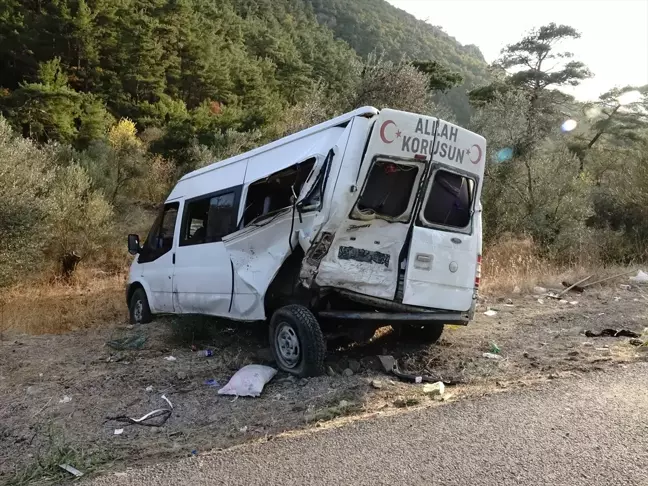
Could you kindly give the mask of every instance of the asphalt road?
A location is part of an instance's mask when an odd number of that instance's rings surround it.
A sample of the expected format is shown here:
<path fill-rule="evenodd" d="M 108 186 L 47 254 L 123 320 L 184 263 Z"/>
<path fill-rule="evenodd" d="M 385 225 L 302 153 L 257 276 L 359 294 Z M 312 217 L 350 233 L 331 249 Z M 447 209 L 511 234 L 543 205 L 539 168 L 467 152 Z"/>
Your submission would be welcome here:
<path fill-rule="evenodd" d="M 448 485 L 648 485 L 648 365 L 643 363 L 576 378 L 552 381 L 536 389 L 525 389 L 497 394 L 485 398 L 447 403 L 441 406 L 353 423 L 346 426 L 239 448 L 171 463 L 167 463 L 118 474 L 110 473 L 91 482 L 95 486 L 233 484 L 250 485 L 415 485 L 443 484 Z"/>

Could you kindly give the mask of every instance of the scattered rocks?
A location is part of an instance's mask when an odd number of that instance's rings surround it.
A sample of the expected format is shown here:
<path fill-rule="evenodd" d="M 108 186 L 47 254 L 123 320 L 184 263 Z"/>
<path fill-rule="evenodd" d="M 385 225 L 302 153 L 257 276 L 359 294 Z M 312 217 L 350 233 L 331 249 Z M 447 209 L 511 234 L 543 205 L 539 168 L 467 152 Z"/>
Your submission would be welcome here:
<path fill-rule="evenodd" d="M 535 286 L 533 290 L 535 294 L 543 294 L 547 293 L 547 289 L 543 287 L 537 286 Z"/>
<path fill-rule="evenodd" d="M 629 340 L 629 344 L 633 345 L 634 346 L 641 346 L 644 344 L 643 340 L 642 340 L 638 338 L 633 338 Z"/>
<path fill-rule="evenodd" d="M 361 365 L 359 361 L 355 360 L 349 360 L 348 367 L 350 369 L 355 373 L 358 373 L 361 367 Z"/>
<path fill-rule="evenodd" d="M 383 383 L 379 380 L 372 380 L 371 385 L 373 388 L 378 389 L 382 389 L 383 387 Z"/>
<path fill-rule="evenodd" d="M 426 395 L 434 397 L 444 395 L 445 387 L 443 382 L 440 381 L 435 383 L 426 383 L 423 387 L 423 391 Z"/>
<path fill-rule="evenodd" d="M 187 373 L 183 371 L 179 371 L 176 376 L 179 380 L 183 380 L 187 379 Z"/>
<path fill-rule="evenodd" d="M 353 376 L 354 372 L 350 368 L 346 368 L 343 372 L 343 374 L 345 377 L 349 377 Z"/>
<path fill-rule="evenodd" d="M 486 352 L 481 355 L 485 358 L 495 360 L 501 360 L 502 358 L 502 356 L 500 355 L 488 352 Z"/>
<path fill-rule="evenodd" d="M 513 300 L 509 298 L 509 299 L 506 300 L 506 304 L 509 305 L 513 305 Z"/>
<path fill-rule="evenodd" d="M 575 350 L 568 352 L 569 357 L 570 356 L 578 356 L 580 354 L 579 351 Z"/>

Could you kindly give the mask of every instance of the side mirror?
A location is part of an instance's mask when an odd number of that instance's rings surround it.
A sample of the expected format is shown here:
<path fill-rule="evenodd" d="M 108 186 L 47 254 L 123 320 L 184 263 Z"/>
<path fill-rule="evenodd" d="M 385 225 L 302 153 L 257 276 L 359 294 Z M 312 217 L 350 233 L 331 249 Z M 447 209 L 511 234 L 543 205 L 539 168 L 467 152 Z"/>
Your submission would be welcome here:
<path fill-rule="evenodd" d="M 135 255 L 139 253 L 140 253 L 141 249 L 140 245 L 139 236 L 135 234 L 129 234 L 128 237 L 128 250 L 131 255 Z"/>

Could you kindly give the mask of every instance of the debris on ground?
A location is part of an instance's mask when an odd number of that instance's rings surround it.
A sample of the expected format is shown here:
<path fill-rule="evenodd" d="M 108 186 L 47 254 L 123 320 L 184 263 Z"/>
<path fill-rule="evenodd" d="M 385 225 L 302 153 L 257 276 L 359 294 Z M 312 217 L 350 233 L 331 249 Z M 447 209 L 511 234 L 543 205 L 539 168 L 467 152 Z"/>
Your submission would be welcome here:
<path fill-rule="evenodd" d="M 349 377 L 353 376 L 354 372 L 350 368 L 346 368 L 345 370 L 344 368 L 343 374 L 345 377 Z"/>
<path fill-rule="evenodd" d="M 488 352 L 486 352 L 482 354 L 483 358 L 498 360 L 502 359 L 502 357 L 501 355 Z"/>
<path fill-rule="evenodd" d="M 496 354 L 500 354 L 501 350 L 498 345 L 494 342 L 491 342 L 490 345 L 490 352 Z"/>
<path fill-rule="evenodd" d="M 542 299 L 537 299 L 537 302 L 540 304 L 544 304 L 544 300 Z"/>
<path fill-rule="evenodd" d="M 641 270 L 639 270 L 636 276 L 632 277 L 630 277 L 630 281 L 634 282 L 635 283 L 643 284 L 648 283 L 648 273 L 644 272 Z"/>
<path fill-rule="evenodd" d="M 577 305 L 578 305 L 578 301 L 570 301 L 569 304 L 574 306 Z"/>
<path fill-rule="evenodd" d="M 426 382 L 427 383 L 433 383 L 441 381 L 447 386 L 455 385 L 459 382 L 455 381 L 441 380 L 437 378 L 429 376 L 409 374 L 401 371 L 395 358 L 390 355 L 379 355 L 378 357 L 385 371 L 394 375 L 403 381 L 418 383 Z"/>
<path fill-rule="evenodd" d="M 225 386 L 216 392 L 220 395 L 248 396 L 259 397 L 265 385 L 276 375 L 277 370 L 271 367 L 255 364 L 245 366 L 236 372 Z"/>
<path fill-rule="evenodd" d="M 585 330 L 585 337 L 620 337 L 639 338 L 640 334 L 636 333 L 636 332 L 625 329 L 618 330 L 614 329 L 604 329 L 598 333 L 590 330 Z"/>
<path fill-rule="evenodd" d="M 124 429 L 122 428 L 118 429 L 115 429 L 114 431 L 114 435 L 121 435 L 124 431 Z"/>
<path fill-rule="evenodd" d="M 435 383 L 426 383 L 423 387 L 423 393 L 430 396 L 443 396 L 445 389 L 444 383 L 440 381 Z"/>
<path fill-rule="evenodd" d="M 417 398 L 412 397 L 404 398 L 400 397 L 402 398 L 397 398 L 393 403 L 395 407 L 400 408 L 404 408 L 410 406 L 415 406 L 419 404 L 420 400 Z"/>
<path fill-rule="evenodd" d="M 209 379 L 204 381 L 204 384 L 210 387 L 216 388 L 220 388 L 220 384 L 217 380 L 213 379 Z"/>
<path fill-rule="evenodd" d="M 187 373 L 183 371 L 179 371 L 176 376 L 179 380 L 183 380 L 187 379 Z"/>
<path fill-rule="evenodd" d="M 65 404 L 63 403 L 68 403 L 72 400 L 71 397 L 67 396 L 64 396 L 63 398 L 59 400 L 59 403 Z"/>
<path fill-rule="evenodd" d="M 205 349 L 207 350 L 201 350 L 196 352 L 196 355 L 200 357 L 210 357 L 214 356 L 214 351 L 209 349 Z"/>
<path fill-rule="evenodd" d="M 134 419 L 126 416 L 125 415 L 112 417 L 107 417 L 107 420 L 111 420 L 138 425 L 156 427 L 161 427 L 168 419 L 172 415 L 173 406 L 169 399 L 164 394 L 160 397 L 167 402 L 169 406 L 169 408 L 158 409 L 148 413 L 138 419 Z M 150 422 L 150 420 L 156 418 L 161 418 L 156 422 Z"/>
<path fill-rule="evenodd" d="M 631 285 L 625 284 L 621 284 L 619 285 L 620 289 L 625 290 L 631 290 Z"/>
<path fill-rule="evenodd" d="M 147 340 L 147 336 L 141 335 L 134 335 L 119 339 L 111 340 L 105 343 L 110 347 L 117 350 L 141 350 L 144 346 Z"/>
<path fill-rule="evenodd" d="M 147 392 L 151 392 L 153 391 L 153 387 L 154 386 L 150 385 L 146 387 L 145 390 Z"/>
<path fill-rule="evenodd" d="M 486 311 L 485 310 L 484 315 L 485 315 L 489 317 L 493 317 L 493 316 L 497 315 L 497 311 L 490 309 Z"/>
<path fill-rule="evenodd" d="M 641 339 L 637 338 L 633 338 L 629 340 L 629 344 L 633 345 L 634 346 L 640 346 L 644 345 L 644 341 Z"/>
<path fill-rule="evenodd" d="M 383 383 L 379 380 L 372 380 L 371 384 L 373 388 L 378 389 L 382 389 L 383 387 Z"/>
<path fill-rule="evenodd" d="M 516 284 L 513 290 L 513 293 L 516 294 L 521 294 L 521 288 L 517 285 Z"/>
<path fill-rule="evenodd" d="M 547 289 L 543 287 L 537 286 L 533 288 L 533 290 L 535 294 L 545 294 L 547 293 Z"/>
<path fill-rule="evenodd" d="M 73 475 L 77 477 L 81 477 L 85 474 L 68 464 L 60 464 L 59 467 Z"/>
<path fill-rule="evenodd" d="M 173 356 L 168 356 L 164 358 L 166 361 L 176 361 L 176 358 Z"/>

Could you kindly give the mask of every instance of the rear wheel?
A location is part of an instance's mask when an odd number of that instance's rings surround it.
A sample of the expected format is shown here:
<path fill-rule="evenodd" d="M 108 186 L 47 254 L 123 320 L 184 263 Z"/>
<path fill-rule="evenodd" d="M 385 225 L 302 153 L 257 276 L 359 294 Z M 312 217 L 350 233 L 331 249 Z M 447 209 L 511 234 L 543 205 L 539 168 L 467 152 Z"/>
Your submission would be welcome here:
<path fill-rule="evenodd" d="M 414 341 L 431 344 L 436 343 L 440 338 L 444 329 L 444 324 L 402 324 L 400 327 L 400 334 L 403 338 Z"/>
<path fill-rule="evenodd" d="M 277 310 L 272 317 L 269 331 L 271 348 L 276 362 L 280 369 L 300 377 L 315 376 L 324 374 L 324 363 L 326 352 L 326 342 L 316 318 L 309 309 L 300 305 L 288 305 Z"/>
<path fill-rule="evenodd" d="M 130 319 L 131 324 L 142 324 L 152 322 L 152 316 L 146 294 L 143 288 L 137 288 L 134 292 L 131 298 L 129 307 Z"/>

